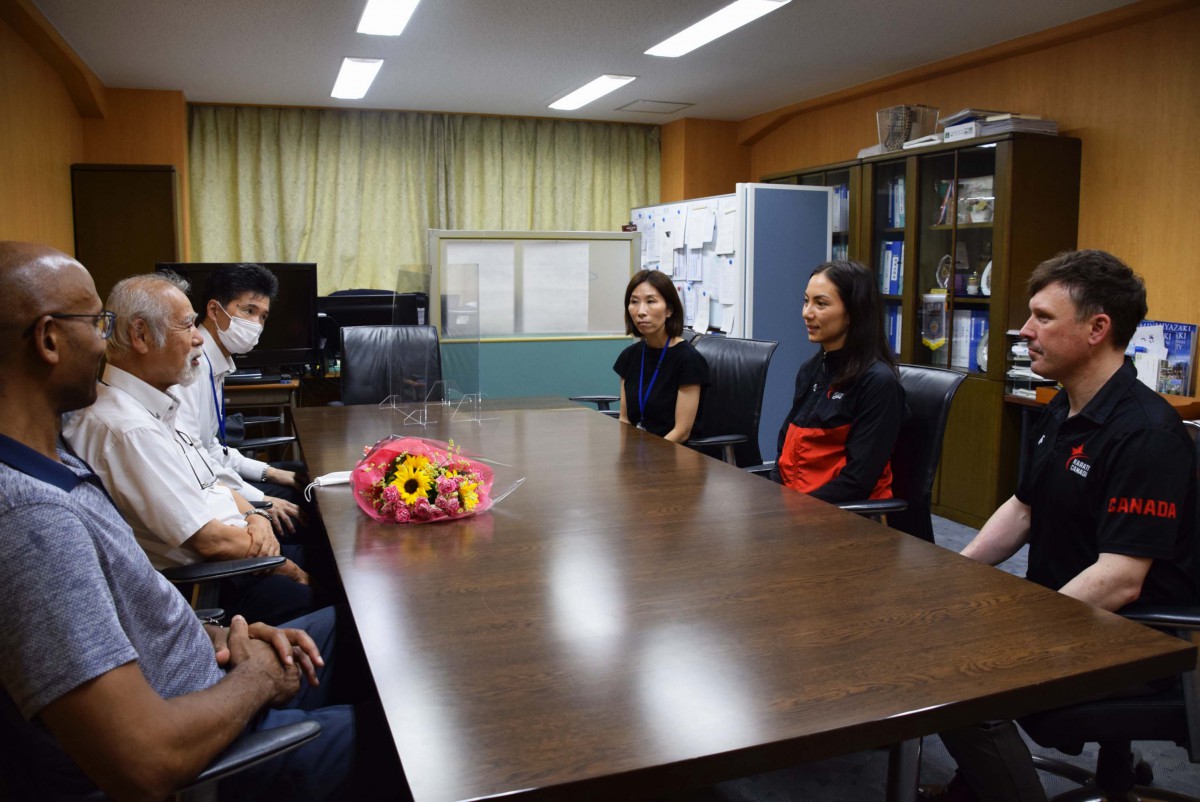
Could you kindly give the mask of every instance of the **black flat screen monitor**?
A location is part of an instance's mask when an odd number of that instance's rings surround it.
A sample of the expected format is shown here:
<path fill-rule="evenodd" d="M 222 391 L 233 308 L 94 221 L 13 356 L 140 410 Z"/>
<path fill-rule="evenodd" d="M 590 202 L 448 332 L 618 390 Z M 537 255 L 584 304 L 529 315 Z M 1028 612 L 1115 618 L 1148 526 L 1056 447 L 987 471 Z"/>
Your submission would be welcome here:
<path fill-rule="evenodd" d="M 390 325 L 418 325 L 422 322 L 421 314 L 426 302 L 426 295 L 418 293 L 400 293 L 361 291 L 351 290 L 317 298 L 318 311 L 325 316 L 326 322 L 322 332 L 326 339 L 326 350 L 332 354 L 340 354 L 340 329 L 347 326 Z"/>
<path fill-rule="evenodd" d="M 279 284 L 278 294 L 271 304 L 269 316 L 258 345 L 246 355 L 235 355 L 234 359 L 239 368 L 283 368 L 314 364 L 319 361 L 319 340 L 317 326 L 317 272 L 315 263 L 279 263 L 257 262 L 277 276 Z M 171 270 L 186 279 L 190 285 L 188 296 L 198 313 L 209 299 L 203 297 L 205 281 L 212 270 L 236 263 L 157 263 L 156 271 Z"/>

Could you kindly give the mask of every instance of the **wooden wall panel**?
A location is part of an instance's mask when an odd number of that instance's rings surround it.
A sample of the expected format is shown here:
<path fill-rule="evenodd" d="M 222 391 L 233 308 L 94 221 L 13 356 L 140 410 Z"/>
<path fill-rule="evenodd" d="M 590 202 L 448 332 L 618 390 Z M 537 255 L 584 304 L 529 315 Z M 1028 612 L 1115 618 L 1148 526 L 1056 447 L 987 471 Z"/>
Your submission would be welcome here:
<path fill-rule="evenodd" d="M 750 180 L 749 148 L 738 144 L 738 126 L 736 122 L 699 119 L 683 119 L 662 127 L 662 154 L 660 192 L 661 203 L 733 192 L 737 183 Z"/>
<path fill-rule="evenodd" d="M 1193 5 L 1183 10 L 1056 46 L 797 115 L 750 147 L 751 174 L 757 176 L 853 158 L 860 147 L 875 143 L 874 111 L 904 102 L 936 105 L 946 112 L 968 106 L 1010 109 L 1058 119 L 1062 131 L 1083 140 L 1079 237 L 1079 247 L 1105 248 L 1126 260 L 1147 278 L 1151 317 L 1200 324 L 1200 226 L 1195 226 L 1200 153 L 1194 142 L 1200 127 L 1200 7 Z M 684 172 L 702 168 L 689 160 Z"/>
<path fill-rule="evenodd" d="M 0 238 L 39 242 L 73 254 L 71 206 L 70 164 L 81 159 L 83 151 L 80 117 L 58 74 L 5 22 L 0 21 L 0 173 L 3 189 L 0 193 Z"/>
<path fill-rule="evenodd" d="M 179 180 L 177 204 L 182 242 L 181 254 L 189 253 L 187 147 L 187 103 L 182 91 L 107 89 L 106 94 L 106 112 L 103 119 L 83 119 L 83 161 L 96 164 L 169 165 L 174 166 Z"/>
<path fill-rule="evenodd" d="M 672 202 L 686 199 L 684 192 L 684 167 L 685 163 L 684 138 L 686 120 L 680 120 L 661 127 L 660 197 L 659 202 Z"/>

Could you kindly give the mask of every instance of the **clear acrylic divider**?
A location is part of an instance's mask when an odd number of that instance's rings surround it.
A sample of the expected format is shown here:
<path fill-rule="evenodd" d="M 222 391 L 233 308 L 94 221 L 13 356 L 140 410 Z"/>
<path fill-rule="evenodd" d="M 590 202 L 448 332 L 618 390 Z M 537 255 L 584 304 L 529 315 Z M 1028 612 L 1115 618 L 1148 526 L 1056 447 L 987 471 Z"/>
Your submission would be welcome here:
<path fill-rule="evenodd" d="M 402 339 L 403 345 L 390 348 L 385 362 L 387 395 L 378 405 L 382 408 L 392 409 L 401 414 L 404 425 L 425 425 L 437 419 L 430 416 L 429 401 L 432 388 L 441 383 L 441 359 L 435 330 L 427 328 L 431 269 L 428 265 L 405 265 L 398 268 L 392 314 L 392 326 L 412 327 Z"/>
<path fill-rule="evenodd" d="M 438 332 L 442 345 L 441 379 L 431 387 L 426 406 L 430 408 L 435 405 L 454 422 L 468 421 L 479 422 L 495 418 L 491 404 L 482 390 L 480 374 L 480 339 L 485 330 L 496 327 L 495 317 L 497 312 L 480 291 L 479 265 L 475 263 L 442 264 L 437 284 L 439 291 L 440 328 Z"/>

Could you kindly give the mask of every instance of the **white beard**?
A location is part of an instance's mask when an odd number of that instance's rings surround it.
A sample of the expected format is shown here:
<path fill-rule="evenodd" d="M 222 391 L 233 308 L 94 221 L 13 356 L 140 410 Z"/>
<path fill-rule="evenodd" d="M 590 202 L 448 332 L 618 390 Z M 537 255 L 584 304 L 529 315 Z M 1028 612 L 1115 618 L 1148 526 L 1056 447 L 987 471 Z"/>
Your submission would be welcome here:
<path fill-rule="evenodd" d="M 202 353 L 198 352 L 190 355 L 187 362 L 177 378 L 176 384 L 180 386 L 189 386 L 199 379 L 204 366 L 202 359 Z M 192 365 L 192 360 L 198 358 L 202 360 L 196 364 Z"/>

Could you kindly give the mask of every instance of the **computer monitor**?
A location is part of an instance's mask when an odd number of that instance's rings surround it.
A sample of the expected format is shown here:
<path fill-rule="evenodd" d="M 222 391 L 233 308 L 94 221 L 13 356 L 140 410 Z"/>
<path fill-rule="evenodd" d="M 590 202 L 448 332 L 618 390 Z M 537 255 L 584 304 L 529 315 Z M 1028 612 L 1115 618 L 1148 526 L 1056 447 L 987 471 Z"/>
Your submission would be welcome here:
<path fill-rule="evenodd" d="M 427 296 L 423 293 L 397 293 L 385 291 L 348 290 L 317 298 L 317 309 L 324 317 L 324 325 L 320 328 L 326 340 L 325 350 L 333 356 L 340 353 L 340 329 L 345 326 L 390 325 L 423 325 Z"/>
<path fill-rule="evenodd" d="M 317 272 L 315 263 L 279 263 L 257 262 L 275 275 L 279 283 L 278 294 L 271 304 L 269 318 L 257 346 L 246 355 L 234 355 L 238 368 L 284 369 L 317 364 L 320 356 L 317 323 Z M 157 263 L 156 271 L 170 270 L 185 278 L 190 283 L 189 298 L 198 313 L 209 299 L 203 297 L 206 278 L 213 270 L 237 263 Z"/>

